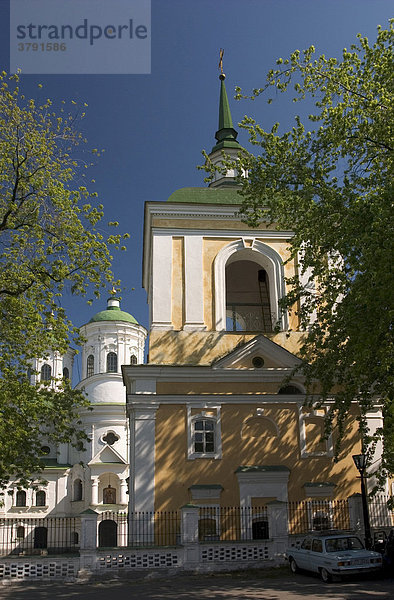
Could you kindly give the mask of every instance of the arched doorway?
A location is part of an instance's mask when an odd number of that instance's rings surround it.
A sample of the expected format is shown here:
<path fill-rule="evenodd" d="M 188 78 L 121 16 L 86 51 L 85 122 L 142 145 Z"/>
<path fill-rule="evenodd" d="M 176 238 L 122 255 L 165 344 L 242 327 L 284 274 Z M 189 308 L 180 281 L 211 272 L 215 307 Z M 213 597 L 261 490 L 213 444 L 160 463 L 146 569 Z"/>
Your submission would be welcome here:
<path fill-rule="evenodd" d="M 37 549 L 43 549 L 47 548 L 47 528 L 45 527 L 36 527 L 34 530 L 34 548 Z"/>
<path fill-rule="evenodd" d="M 99 525 L 99 547 L 117 547 L 117 523 L 113 520 L 103 520 Z"/>

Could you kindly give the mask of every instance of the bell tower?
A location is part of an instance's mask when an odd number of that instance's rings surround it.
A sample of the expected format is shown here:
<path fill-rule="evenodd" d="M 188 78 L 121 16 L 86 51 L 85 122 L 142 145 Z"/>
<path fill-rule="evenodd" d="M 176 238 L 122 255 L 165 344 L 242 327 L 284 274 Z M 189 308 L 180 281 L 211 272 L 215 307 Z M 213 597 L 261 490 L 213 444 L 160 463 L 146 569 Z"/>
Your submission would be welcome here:
<path fill-rule="evenodd" d="M 216 142 L 207 158 L 218 168 L 216 176 L 208 187 L 184 188 L 175 191 L 166 202 L 147 202 L 145 208 L 145 225 L 143 271 L 143 285 L 147 291 L 150 314 L 149 362 L 159 364 L 194 364 L 207 365 L 259 334 L 268 336 L 281 345 L 295 347 L 297 335 L 286 336 L 290 325 L 294 332 L 298 326 L 294 316 L 290 322 L 289 315 L 280 309 L 280 300 L 285 294 L 285 275 L 290 276 L 298 266 L 293 262 L 285 263 L 289 257 L 287 247 L 291 232 L 279 231 L 263 222 L 255 230 L 247 226 L 238 215 L 242 199 L 235 169 L 225 167 L 223 160 L 236 161 L 242 148 L 237 139 L 237 132 L 233 125 L 225 83 L 225 75 L 221 69 L 220 77 L 219 124 L 215 136 Z"/>

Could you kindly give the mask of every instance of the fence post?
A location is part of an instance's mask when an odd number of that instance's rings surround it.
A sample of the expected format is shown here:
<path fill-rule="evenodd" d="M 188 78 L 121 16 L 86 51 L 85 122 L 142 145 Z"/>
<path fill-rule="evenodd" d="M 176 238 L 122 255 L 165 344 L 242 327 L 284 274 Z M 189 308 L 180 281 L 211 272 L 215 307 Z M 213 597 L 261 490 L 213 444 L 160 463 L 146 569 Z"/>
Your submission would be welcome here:
<path fill-rule="evenodd" d="M 85 575 L 93 570 L 97 556 L 96 554 L 97 542 L 97 523 L 98 513 L 91 509 L 87 509 L 80 514 L 81 524 L 80 547 L 80 570 Z"/>
<path fill-rule="evenodd" d="M 364 532 L 363 508 L 362 507 L 362 497 L 360 493 L 354 493 L 352 496 L 348 497 L 349 512 L 350 526 L 352 530 L 360 532 Z"/>
<path fill-rule="evenodd" d="M 288 545 L 288 521 L 287 504 L 288 503 L 276 500 L 267 503 L 267 511 L 269 530 L 269 537 L 273 539 L 273 552 L 275 557 L 283 557 Z"/>
<path fill-rule="evenodd" d="M 181 543 L 184 547 L 184 568 L 195 568 L 199 562 L 199 540 L 198 531 L 199 511 L 199 507 L 191 504 L 188 504 L 181 507 Z"/>

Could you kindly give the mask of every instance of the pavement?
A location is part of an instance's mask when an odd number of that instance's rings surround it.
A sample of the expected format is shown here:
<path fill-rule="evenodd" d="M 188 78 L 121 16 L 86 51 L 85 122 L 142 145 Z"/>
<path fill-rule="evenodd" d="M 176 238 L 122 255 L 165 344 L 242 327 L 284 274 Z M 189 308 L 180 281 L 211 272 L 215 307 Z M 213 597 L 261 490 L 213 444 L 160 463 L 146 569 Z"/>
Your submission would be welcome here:
<path fill-rule="evenodd" d="M 394 578 L 354 578 L 336 583 L 325 584 L 313 575 L 290 574 L 287 568 L 279 568 L 216 574 L 197 574 L 167 576 L 163 578 L 153 573 L 142 579 L 116 579 L 83 583 L 39 582 L 29 582 L 6 584 L 0 586 L 0 600 L 11 600 L 379 600 L 394 599 Z"/>

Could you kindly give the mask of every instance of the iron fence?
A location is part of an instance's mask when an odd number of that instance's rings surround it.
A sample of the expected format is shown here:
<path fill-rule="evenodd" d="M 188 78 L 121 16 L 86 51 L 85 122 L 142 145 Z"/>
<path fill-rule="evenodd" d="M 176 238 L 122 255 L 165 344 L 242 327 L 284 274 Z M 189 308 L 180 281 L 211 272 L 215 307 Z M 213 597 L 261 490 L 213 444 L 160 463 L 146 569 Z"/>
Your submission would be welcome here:
<path fill-rule="evenodd" d="M 269 528 L 267 507 L 223 507 L 218 505 L 200 506 L 198 526 L 199 541 L 203 542 L 214 541 L 237 541 L 260 540 L 269 539 Z"/>
<path fill-rule="evenodd" d="M 104 512 L 99 515 L 98 522 L 98 547 L 126 547 L 174 546 L 180 543 L 180 515 L 179 511 L 157 511 L 153 512 L 144 511 L 128 513 L 122 512 Z"/>
<path fill-rule="evenodd" d="M 349 530 L 351 527 L 348 500 L 309 500 L 307 501 L 293 501 L 288 503 L 288 526 L 290 534 L 301 534 L 313 531 L 336 530 Z"/>
<path fill-rule="evenodd" d="M 288 503 L 288 526 L 290 534 L 302 534 L 313 531 L 338 530 L 351 530 L 355 524 L 351 520 L 349 502 L 348 500 L 306 500 L 304 501 L 294 501 Z M 368 506 L 370 518 L 370 523 L 372 528 L 389 528 L 394 526 L 394 512 L 385 496 L 376 496 L 368 499 Z M 362 526 L 362 522 L 357 524 Z"/>
<path fill-rule="evenodd" d="M 80 532 L 80 519 L 77 517 L 47 517 L 43 518 L 16 517 L 12 518 L 4 518 L 0 519 L 0 556 L 48 555 L 77 553 L 79 552 Z"/>

